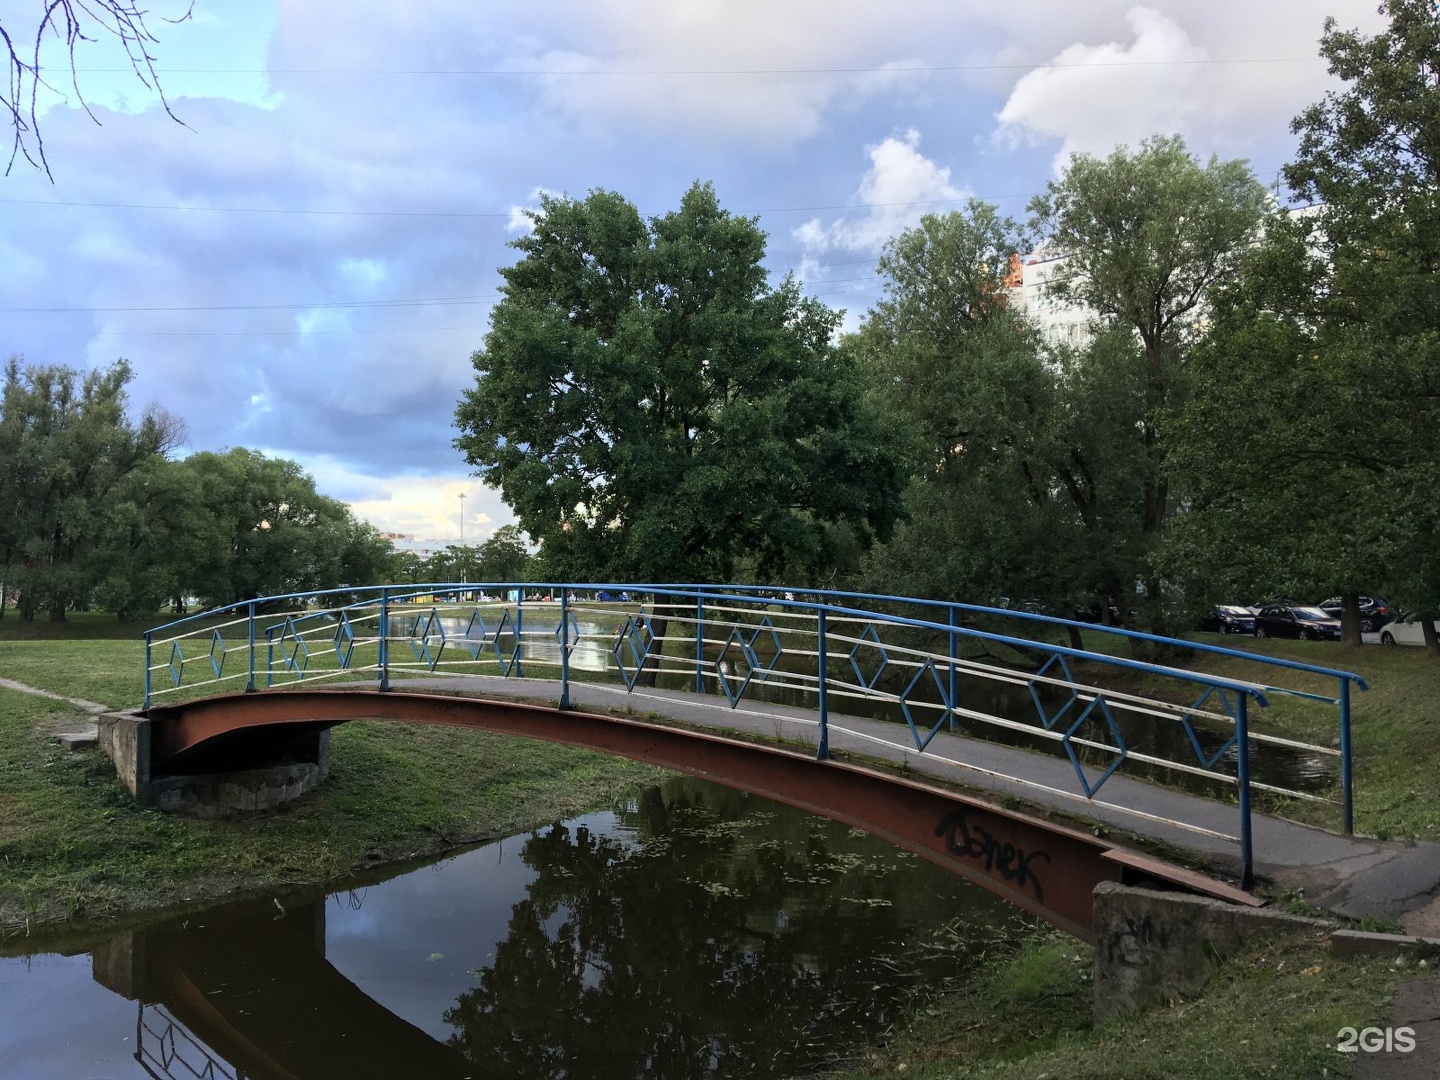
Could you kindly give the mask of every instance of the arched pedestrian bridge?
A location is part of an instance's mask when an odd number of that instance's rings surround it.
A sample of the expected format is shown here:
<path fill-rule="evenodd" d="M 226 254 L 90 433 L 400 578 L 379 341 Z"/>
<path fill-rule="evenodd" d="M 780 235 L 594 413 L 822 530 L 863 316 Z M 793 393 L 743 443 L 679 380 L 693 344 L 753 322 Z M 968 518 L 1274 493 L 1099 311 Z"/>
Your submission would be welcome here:
<path fill-rule="evenodd" d="M 1110 841 L 1106 826 L 1207 854 L 1249 889 L 1257 867 L 1342 860 L 1351 826 L 1350 691 L 1364 682 L 1349 672 L 1018 611 L 881 596 L 729 586 L 448 583 L 348 590 L 261 599 L 181 620 L 147 633 L 146 705 L 109 747 L 127 781 L 142 799 L 175 777 L 233 772 L 310 752 L 312 770 L 324 771 L 322 733 L 337 723 L 368 718 L 466 726 L 585 746 L 708 777 L 849 822 L 949 867 L 1082 937 L 1089 937 L 1090 895 L 1098 881 L 1148 882 L 1239 898 L 1239 890 Z M 1304 801 L 1330 817 L 1330 833 L 1258 814 L 1256 803 Z M 1078 827 L 1016 810 L 1022 803 L 1079 819 Z"/>

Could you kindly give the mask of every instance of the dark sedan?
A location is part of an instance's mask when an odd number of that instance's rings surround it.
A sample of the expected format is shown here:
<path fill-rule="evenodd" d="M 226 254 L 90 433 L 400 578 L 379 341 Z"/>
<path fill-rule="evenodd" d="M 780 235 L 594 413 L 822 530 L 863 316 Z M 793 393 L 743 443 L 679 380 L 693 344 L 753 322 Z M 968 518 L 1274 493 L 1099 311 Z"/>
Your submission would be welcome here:
<path fill-rule="evenodd" d="M 1397 614 L 1384 599 L 1361 595 L 1359 599 L 1360 629 L 1365 633 L 1375 632 L 1384 624 L 1394 620 Z M 1332 597 L 1316 605 L 1323 610 L 1331 617 L 1337 620 L 1341 619 L 1342 597 Z"/>
<path fill-rule="evenodd" d="M 1242 633 L 1249 634 L 1254 632 L 1254 614 L 1250 608 L 1236 605 L 1216 605 L 1201 619 L 1200 630 L 1230 634 Z"/>
<path fill-rule="evenodd" d="M 1341 623 L 1319 607 L 1266 605 L 1257 612 L 1254 619 L 1254 634 L 1258 637 L 1283 637 L 1307 640 L 1341 640 Z"/>

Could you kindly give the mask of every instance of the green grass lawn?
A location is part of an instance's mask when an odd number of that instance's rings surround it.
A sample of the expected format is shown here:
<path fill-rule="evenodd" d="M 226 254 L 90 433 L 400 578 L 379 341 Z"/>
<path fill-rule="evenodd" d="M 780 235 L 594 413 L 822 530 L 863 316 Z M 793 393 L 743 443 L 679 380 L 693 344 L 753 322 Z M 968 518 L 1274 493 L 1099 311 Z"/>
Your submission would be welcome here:
<path fill-rule="evenodd" d="M 955 1080 L 977 1076 L 995 1080 L 1224 1080 L 1283 1077 L 1287 1080 L 1332 1080 L 1353 1075 L 1355 1057 L 1336 1051 L 1338 1031 L 1344 1027 L 1386 1026 L 1388 1003 L 1401 979 L 1416 973 L 1414 956 L 1401 968 L 1389 957 L 1336 961 L 1321 936 L 1301 936 L 1273 941 L 1222 964 L 1203 996 L 1095 1026 L 1090 1021 L 1092 959 L 1089 948 L 1053 932 L 1039 931 L 1000 942 L 984 959 L 979 978 L 967 979 L 951 993 L 916 999 L 906 1023 L 859 1061 L 850 1060 L 824 1075 L 830 1080 L 873 1080 L 900 1075 L 915 1080 Z"/>
<path fill-rule="evenodd" d="M 1440 840 L 1440 769 L 1436 765 L 1436 727 L 1440 698 L 1440 662 L 1422 649 L 1368 645 L 1357 648 L 1328 643 L 1250 639 L 1202 635 L 1221 644 L 1244 647 L 1248 651 L 1351 671 L 1364 678 L 1370 689 L 1352 691 L 1352 742 L 1354 762 L 1355 831 L 1385 839 Z M 1335 708 L 1297 699 L 1273 696 L 1270 708 L 1256 711 L 1255 729 L 1325 745 L 1339 745 Z M 1213 674 L 1238 678 L 1256 678 L 1253 665 L 1220 657 L 1197 655 L 1194 664 Z M 1334 680 L 1290 672 L 1286 685 L 1317 693 L 1335 694 Z M 1283 807 L 1286 815 L 1334 827 L 1333 814 L 1299 802 Z"/>
<path fill-rule="evenodd" d="M 117 782 L 109 762 L 96 751 L 67 753 L 48 733 L 76 715 L 65 703 L 0 689 L 0 932 L 11 934 L 68 918 L 81 928 L 88 919 L 245 892 L 314 884 L 368 866 L 515 831 L 593 809 L 658 776 L 655 770 L 579 750 L 461 730 L 379 723 L 343 725 L 332 732 L 331 778 L 318 792 L 271 812 L 223 821 L 201 821 L 138 808 Z M 1133 1078 L 1336 1077 L 1349 1076 L 1355 1062 L 1333 1050 L 1340 1027 L 1384 1026 L 1386 1003 L 1406 971 L 1385 960 L 1334 961 L 1321 940 L 1301 937 L 1231 959 L 1201 998 L 1095 1027 L 1090 1024 L 1090 949 L 1048 931 L 1027 931 L 996 942 L 984 959 L 980 977 L 915 999 L 908 1020 L 860 1058 L 835 1063 L 834 1080 L 866 1080 L 900 1073 L 925 1080 L 978 1075 L 1004 1080 Z M 1266 653 L 1356 670 L 1373 688 L 1354 697 L 1358 827 L 1371 834 L 1440 839 L 1440 771 L 1432 767 L 1431 707 L 1440 699 L 1440 665 L 1419 650 L 1246 640 L 1238 643 Z M 133 627 L 89 615 L 60 626 L 0 620 L 0 677 L 115 707 L 134 707 L 143 695 L 143 645 Z M 1256 718 L 1259 728 L 1325 743 L 1333 734 L 1333 711 L 1296 699 L 1280 699 Z M 1204 657 L 1198 663 L 1213 674 L 1253 679 L 1243 662 Z"/>
<path fill-rule="evenodd" d="M 313 795 L 263 814 L 218 821 L 202 821 L 140 808 L 118 782 L 109 761 L 97 750 L 69 753 L 49 733 L 78 717 L 75 708 L 61 702 L 0 688 L 0 931 L 73 917 L 95 917 L 259 889 L 316 883 L 373 864 L 499 836 L 594 809 L 661 775 L 658 770 L 578 749 L 472 731 L 383 723 L 343 725 L 332 732 L 330 779 Z M 82 635 L 69 639 L 46 632 L 28 641 L 13 633 L 0 637 L 0 677 L 117 708 L 135 707 L 143 697 L 143 643 L 98 620 L 76 620 Z"/>

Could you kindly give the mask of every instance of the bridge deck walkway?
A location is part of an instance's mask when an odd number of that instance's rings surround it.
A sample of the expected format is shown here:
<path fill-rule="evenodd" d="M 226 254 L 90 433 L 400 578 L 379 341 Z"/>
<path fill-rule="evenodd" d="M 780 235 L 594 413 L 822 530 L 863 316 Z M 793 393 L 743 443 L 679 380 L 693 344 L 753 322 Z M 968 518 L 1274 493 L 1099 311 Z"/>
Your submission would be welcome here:
<path fill-rule="evenodd" d="M 831 752 L 863 756 L 997 798 L 1009 797 L 1196 853 L 1220 872 L 1239 877 L 1239 843 L 1172 825 L 1176 820 L 1226 835 L 1234 834 L 1239 821 L 1235 805 L 1117 774 L 1110 778 L 1091 801 L 1079 795 L 1070 760 L 962 735 L 938 733 L 923 753 L 898 741 L 908 730 L 894 723 L 837 713 L 831 708 L 828 739 Z M 1283 888 L 1302 888 L 1308 901 L 1346 917 L 1397 920 L 1416 933 L 1440 933 L 1440 842 L 1407 844 L 1339 834 L 1258 813 L 1253 818 L 1254 865 L 1259 876 Z M 723 698 L 678 691 L 571 682 L 568 689 L 572 708 L 647 714 L 679 723 L 817 747 L 820 717 L 814 710 L 774 704 L 743 702 L 733 710 Z M 526 700 L 559 704 L 558 682 L 517 678 L 473 680 L 411 678 L 392 683 L 392 690 Z"/>

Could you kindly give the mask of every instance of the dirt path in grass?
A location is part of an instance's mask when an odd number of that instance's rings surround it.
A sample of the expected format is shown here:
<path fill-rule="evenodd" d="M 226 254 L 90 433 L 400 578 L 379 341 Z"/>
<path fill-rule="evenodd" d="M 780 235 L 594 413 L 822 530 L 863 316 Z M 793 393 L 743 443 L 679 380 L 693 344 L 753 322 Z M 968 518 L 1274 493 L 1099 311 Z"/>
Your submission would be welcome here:
<path fill-rule="evenodd" d="M 93 739 L 96 731 L 95 716 L 110 711 L 108 706 L 82 699 L 69 697 L 12 680 L 0 678 L 0 688 L 33 695 L 64 703 L 73 707 L 80 715 L 73 713 L 58 713 L 51 716 L 46 723 L 49 733 L 55 735 L 74 735 Z"/>

